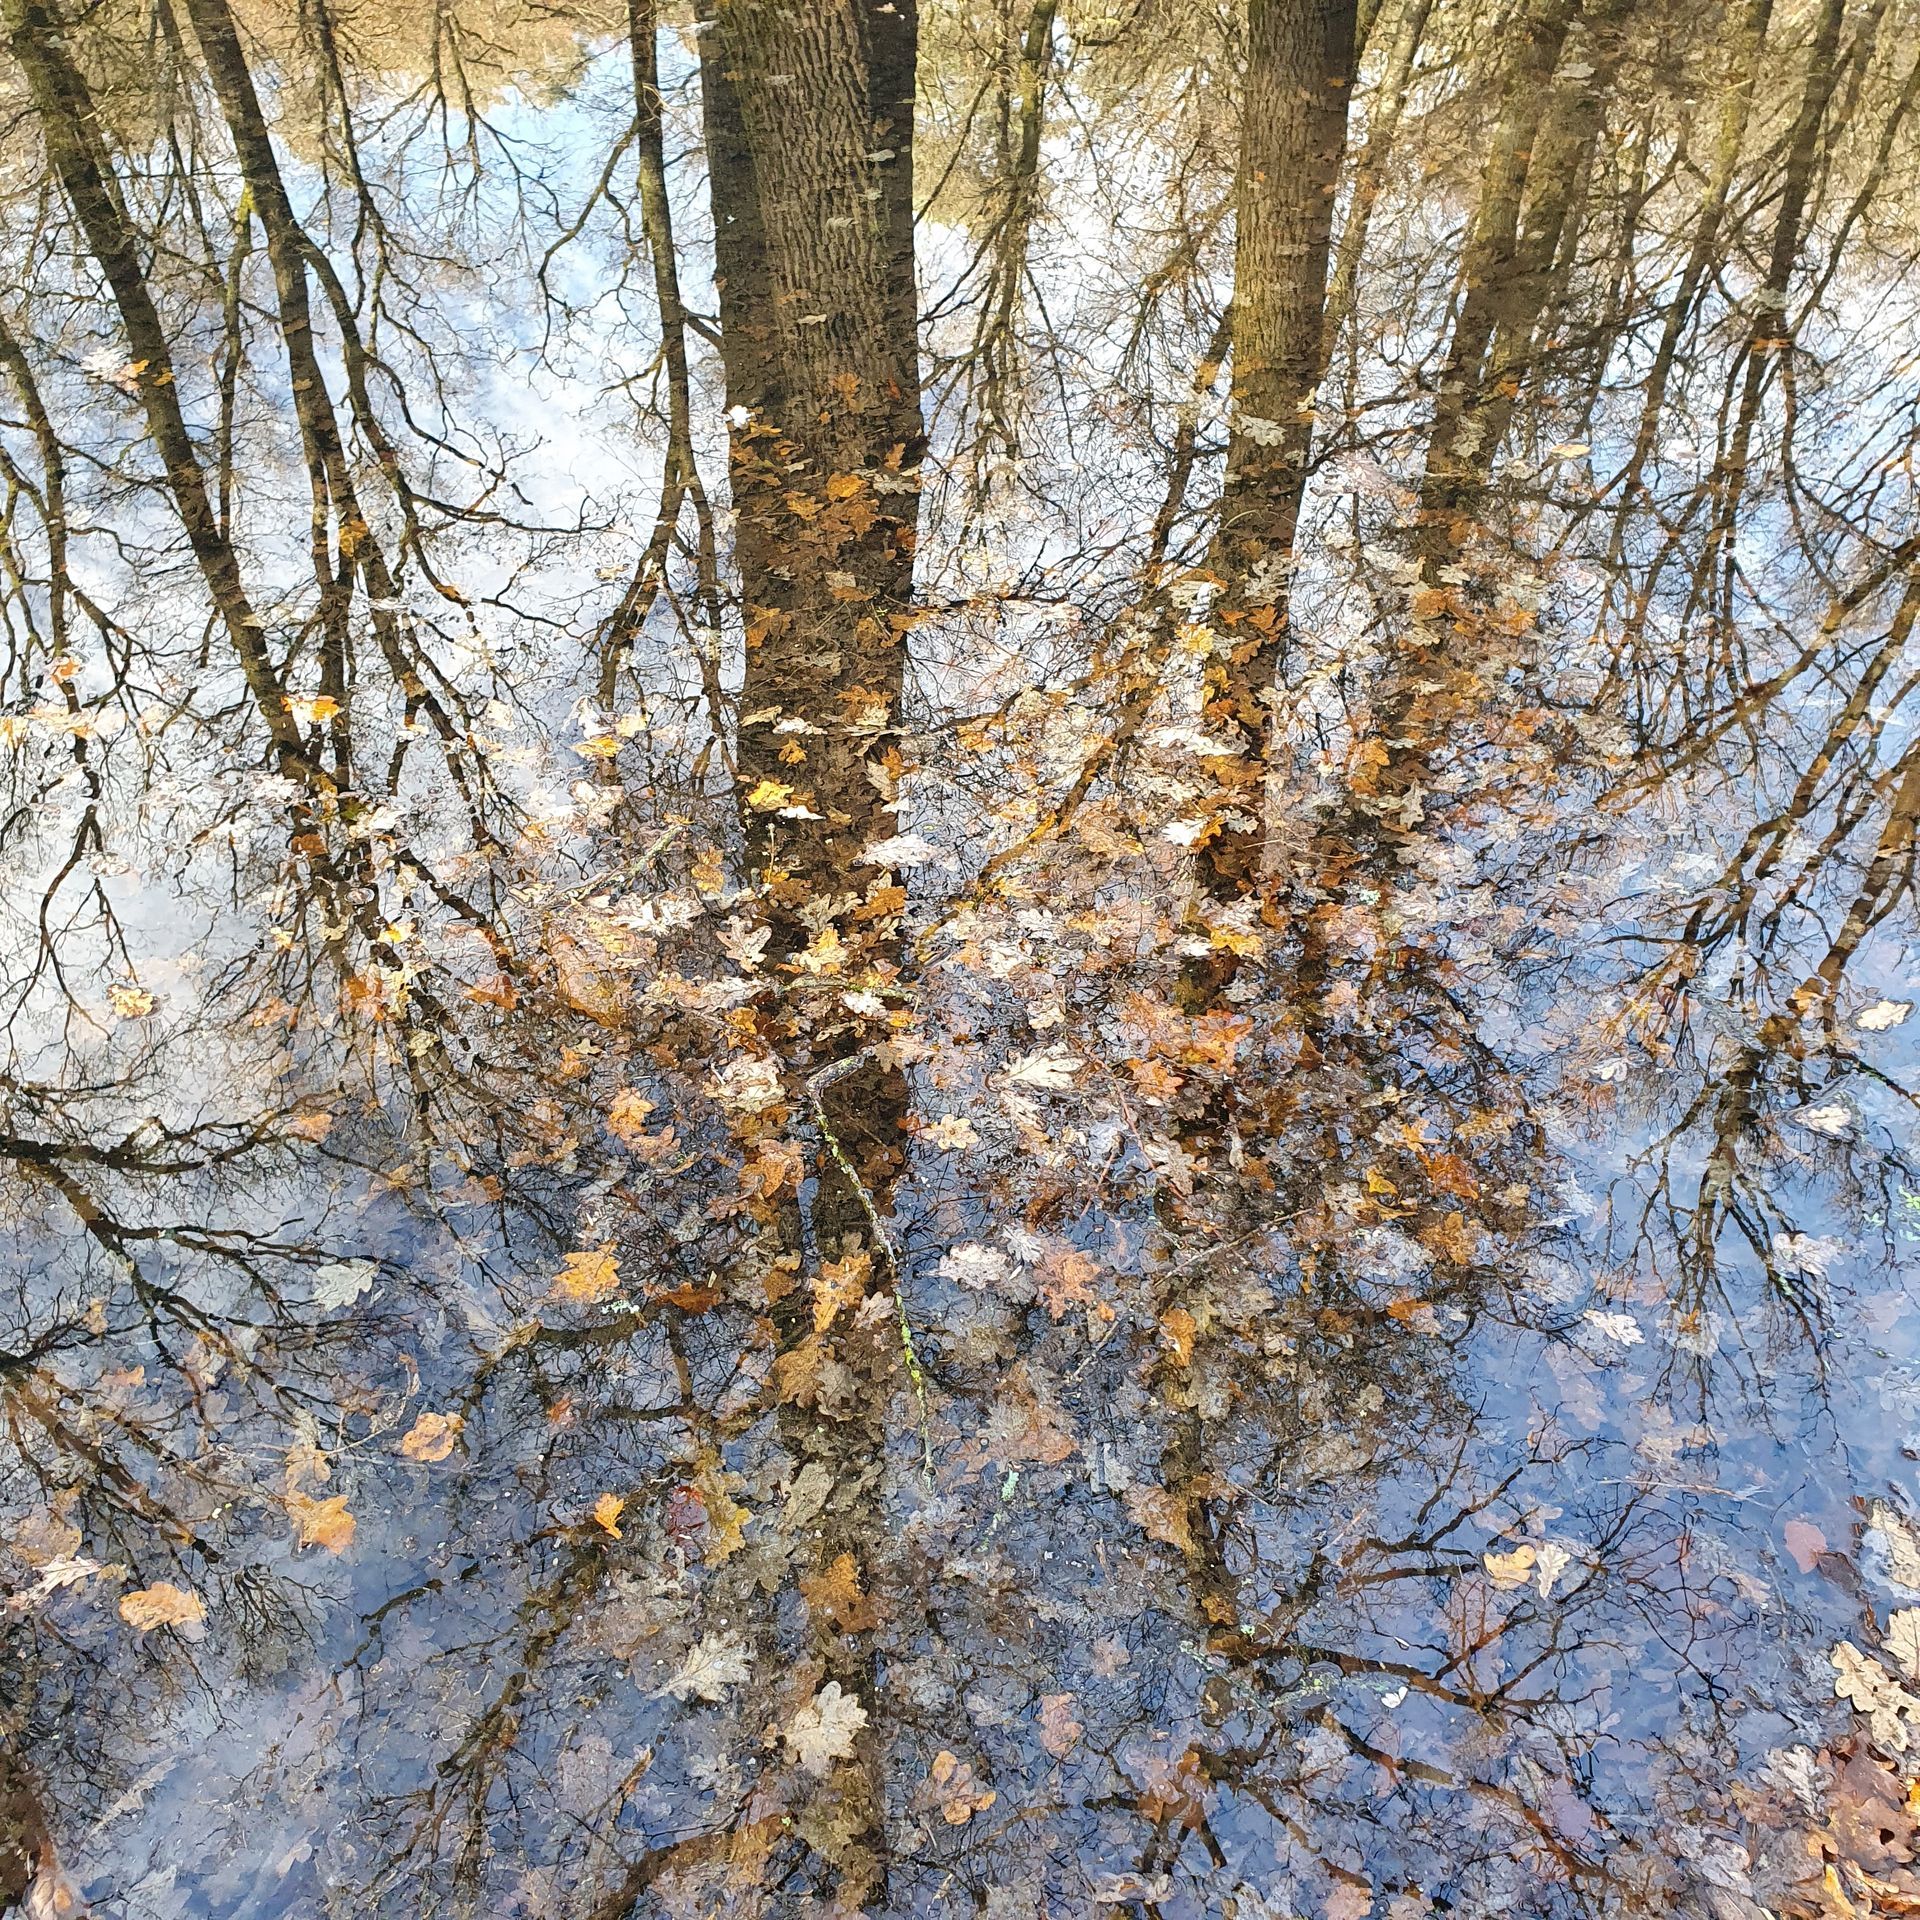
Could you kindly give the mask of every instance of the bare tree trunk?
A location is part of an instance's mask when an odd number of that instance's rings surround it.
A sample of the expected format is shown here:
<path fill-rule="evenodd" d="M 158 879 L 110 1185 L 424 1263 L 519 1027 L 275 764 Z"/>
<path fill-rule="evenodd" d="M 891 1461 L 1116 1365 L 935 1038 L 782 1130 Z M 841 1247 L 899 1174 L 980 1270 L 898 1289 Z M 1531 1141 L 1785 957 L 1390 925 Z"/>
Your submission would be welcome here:
<path fill-rule="evenodd" d="M 131 353 L 129 372 L 192 552 L 282 770 L 310 789 L 328 789 L 333 783 L 308 757 L 265 643 L 262 621 L 249 602 L 235 550 L 222 528 L 180 402 L 171 347 L 140 263 L 138 246 L 104 147 L 92 95 L 66 47 L 65 24 L 46 0 L 4 0 L 4 18 L 12 51 L 27 81 L 48 158 L 112 295 Z"/>
<path fill-rule="evenodd" d="M 893 814 L 922 457 L 911 181 L 917 23 L 911 0 L 721 0 L 715 29 L 702 38 L 702 80 L 730 431 L 731 492 L 746 647 L 737 756 L 740 815 L 770 934 L 769 957 L 788 984 L 772 1021 L 790 1076 L 806 1090 L 800 1121 L 814 1135 L 808 1206 L 794 1199 L 771 1233 L 806 1278 L 773 1302 L 781 1380 L 809 1378 L 824 1365 L 862 1383 L 852 1403 L 830 1410 L 797 1393 L 783 1396 L 785 1441 L 826 1489 L 796 1563 L 817 1673 L 872 1706 L 879 1673 L 871 1618 L 836 1611 L 826 1592 L 851 1571 L 864 1586 L 883 1547 L 879 1498 L 903 1358 L 915 1393 L 921 1389 L 885 1218 L 900 1165 L 906 1082 L 876 1051 L 889 1030 L 883 1016 L 850 1008 L 844 990 L 856 980 L 886 983 L 898 969 L 900 890 L 861 851 L 897 833 Z M 848 1911 L 886 1904 L 885 1753 L 876 1727 L 818 1788 L 833 1817 L 796 1821 L 806 1847 L 788 1871 Z M 822 1307 L 827 1288 L 858 1294 L 854 1307 Z M 769 1643 L 767 1658 L 791 1661 L 791 1649 Z"/>
<path fill-rule="evenodd" d="M 1230 436 L 1217 561 L 1225 579 L 1221 613 L 1233 633 L 1232 653 L 1213 709 L 1264 755 L 1271 738 L 1271 712 L 1263 697 L 1275 684 L 1284 645 L 1294 541 L 1313 436 L 1312 399 L 1319 380 L 1333 206 L 1345 144 L 1354 48 L 1355 0 L 1251 0 L 1237 203 Z M 1204 883 L 1216 895 L 1242 891 L 1256 878 L 1264 840 L 1258 791 L 1244 796 L 1254 824 L 1226 824 L 1199 852 Z"/>

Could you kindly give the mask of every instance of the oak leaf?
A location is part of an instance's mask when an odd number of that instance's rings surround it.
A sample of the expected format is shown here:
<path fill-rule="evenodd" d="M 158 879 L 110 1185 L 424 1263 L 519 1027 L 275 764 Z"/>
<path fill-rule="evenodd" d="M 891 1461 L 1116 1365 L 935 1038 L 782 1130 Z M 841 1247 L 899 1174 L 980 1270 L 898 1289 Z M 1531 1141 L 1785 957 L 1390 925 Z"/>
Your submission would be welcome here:
<path fill-rule="evenodd" d="M 1073 1713 L 1074 1695 L 1064 1692 L 1041 1695 L 1039 1702 L 1040 1734 L 1041 1743 L 1047 1752 L 1058 1759 L 1065 1759 L 1077 1743 L 1084 1729 Z"/>
<path fill-rule="evenodd" d="M 813 1323 L 816 1334 L 826 1331 L 841 1310 L 855 1308 L 865 1292 L 872 1266 L 871 1254 L 859 1249 L 838 1260 L 823 1261 L 812 1282 Z"/>
<path fill-rule="evenodd" d="M 736 1635 L 710 1632 L 690 1649 L 678 1671 L 657 1690 L 656 1697 L 667 1695 L 682 1699 L 697 1697 L 714 1703 L 722 1699 L 729 1687 L 747 1682 L 751 1674 L 745 1646 Z"/>
<path fill-rule="evenodd" d="M 1487 1575 L 1496 1589 L 1506 1591 L 1526 1585 L 1532 1577 L 1540 1551 L 1530 1544 L 1523 1544 L 1506 1553 L 1486 1552 L 1482 1557 Z"/>

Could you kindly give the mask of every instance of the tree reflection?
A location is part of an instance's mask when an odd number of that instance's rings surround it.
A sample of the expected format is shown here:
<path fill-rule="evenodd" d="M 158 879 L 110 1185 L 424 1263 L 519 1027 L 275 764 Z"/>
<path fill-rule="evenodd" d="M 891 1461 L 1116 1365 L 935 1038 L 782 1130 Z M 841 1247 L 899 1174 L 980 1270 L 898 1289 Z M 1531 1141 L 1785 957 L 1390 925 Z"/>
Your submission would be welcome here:
<path fill-rule="evenodd" d="M 730 0 L 714 9 L 269 8 L 6 1 L 10 268 L 0 299 L 6 1056 L 0 1067 L 5 1720 L 0 1720 L 0 1905 L 103 1912 L 988 1913 L 1864 1912 L 1914 1900 L 1905 1796 L 1901 1422 L 1920 1427 L 1902 1305 L 1915 1213 L 1904 1024 L 1914 848 L 1910 9 L 1744 0 L 1687 15 L 1626 0 L 1132 7 Z M 1844 1639 L 1882 1663 L 1834 1702 L 1825 1649 Z"/>

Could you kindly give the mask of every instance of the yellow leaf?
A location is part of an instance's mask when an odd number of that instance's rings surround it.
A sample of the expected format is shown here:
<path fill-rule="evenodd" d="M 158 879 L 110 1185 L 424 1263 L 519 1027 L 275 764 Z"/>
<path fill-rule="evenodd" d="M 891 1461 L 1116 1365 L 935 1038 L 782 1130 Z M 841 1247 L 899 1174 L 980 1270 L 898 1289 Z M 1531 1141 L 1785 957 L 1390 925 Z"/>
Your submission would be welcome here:
<path fill-rule="evenodd" d="M 626 1498 L 610 1493 L 604 1493 L 597 1499 L 593 1511 L 593 1520 L 608 1535 L 616 1540 L 623 1537 L 618 1523 L 627 1503 Z"/>
<path fill-rule="evenodd" d="M 108 1000 L 113 1011 L 119 1018 L 130 1019 L 147 1016 L 154 1010 L 155 1000 L 151 993 L 137 986 L 117 984 L 108 988 Z"/>
<path fill-rule="evenodd" d="M 449 1456 L 464 1426 L 464 1421 L 461 1415 L 423 1411 L 400 1443 L 398 1451 L 407 1458 L 423 1463 L 442 1462 Z"/>
<path fill-rule="evenodd" d="M 129 1625 L 142 1632 L 165 1628 L 176 1628 L 195 1638 L 205 1619 L 205 1605 L 197 1595 L 166 1582 L 158 1582 L 150 1586 L 125 1593 L 119 1603 L 119 1614 Z"/>
<path fill-rule="evenodd" d="M 586 758 L 605 761 L 616 757 L 620 748 L 620 742 L 614 735 L 600 734 L 574 744 L 573 752 Z"/>
<path fill-rule="evenodd" d="M 330 696 L 321 695 L 314 697 L 287 696 L 286 706 L 295 720 L 304 726 L 322 723 L 338 715 L 342 710 L 340 701 Z"/>
<path fill-rule="evenodd" d="M 1483 1555 L 1483 1564 L 1492 1583 L 1498 1590 L 1509 1590 L 1526 1585 L 1538 1557 L 1538 1550 L 1533 1545 L 1522 1545 L 1505 1554 L 1489 1552 Z"/>
<path fill-rule="evenodd" d="M 285 1507 L 294 1525 L 298 1546 L 319 1546 L 336 1555 L 342 1554 L 352 1542 L 357 1522 L 348 1510 L 345 1494 L 317 1500 L 299 1492 L 290 1490 L 283 1496 Z"/>
<path fill-rule="evenodd" d="M 764 777 L 746 795 L 746 806 L 757 811 L 776 811 L 792 800 L 794 789 L 789 785 Z"/>
<path fill-rule="evenodd" d="M 646 1121 L 655 1110 L 655 1103 L 632 1088 L 622 1088 L 615 1094 L 607 1116 L 607 1128 L 616 1138 L 630 1144 L 646 1133 Z"/>
<path fill-rule="evenodd" d="M 609 1245 L 597 1249 L 571 1252 L 565 1258 L 562 1271 L 553 1282 L 552 1293 L 559 1298 L 582 1304 L 595 1303 L 618 1291 L 621 1284 L 617 1260 Z"/>

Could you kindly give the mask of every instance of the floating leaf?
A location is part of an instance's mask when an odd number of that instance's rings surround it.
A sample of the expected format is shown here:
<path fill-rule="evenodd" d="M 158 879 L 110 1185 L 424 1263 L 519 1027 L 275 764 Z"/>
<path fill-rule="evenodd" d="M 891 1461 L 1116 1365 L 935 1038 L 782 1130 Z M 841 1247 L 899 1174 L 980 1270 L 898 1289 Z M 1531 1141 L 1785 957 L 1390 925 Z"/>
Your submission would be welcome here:
<path fill-rule="evenodd" d="M 357 1522 L 348 1509 L 345 1494 L 317 1500 L 299 1491 L 290 1490 L 283 1495 L 286 1510 L 295 1527 L 298 1546 L 318 1546 L 335 1555 L 343 1554 L 353 1540 Z"/>
<path fill-rule="evenodd" d="M 1912 1003 L 1884 999 L 1854 1015 L 1854 1026 L 1870 1032 L 1887 1031 L 1902 1024 L 1912 1011 Z"/>
<path fill-rule="evenodd" d="M 314 1307 L 324 1312 L 346 1307 L 370 1290 L 379 1272 L 379 1263 L 370 1259 L 353 1259 L 326 1263 L 314 1269 L 312 1277 Z"/>
<path fill-rule="evenodd" d="M 617 1540 L 623 1537 L 619 1521 L 628 1503 L 625 1497 L 608 1492 L 603 1494 L 596 1500 L 592 1515 L 594 1522 L 610 1537 Z"/>
<path fill-rule="evenodd" d="M 1892 1660 L 1896 1669 L 1905 1680 L 1920 1683 L 1920 1608 L 1897 1609 L 1890 1615 L 1882 1642 L 1883 1649 Z"/>
<path fill-rule="evenodd" d="M 976 1811 L 984 1811 L 996 1802 L 997 1792 L 977 1786 L 971 1764 L 962 1762 L 949 1750 L 943 1749 L 935 1755 L 929 1774 L 933 1800 L 948 1824 L 957 1826 L 966 1824 Z"/>
<path fill-rule="evenodd" d="M 1524 1544 L 1506 1553 L 1486 1552 L 1482 1557 L 1487 1576 L 1497 1590 L 1512 1590 L 1525 1585 L 1531 1580 L 1540 1550 L 1529 1544 Z"/>
<path fill-rule="evenodd" d="M 1031 1053 L 1008 1067 L 1004 1077 L 1007 1083 L 1047 1091 L 1066 1091 L 1072 1087 L 1075 1075 L 1086 1062 L 1065 1048 L 1056 1046 Z"/>
<path fill-rule="evenodd" d="M 464 1426 L 464 1419 L 461 1415 L 422 1411 L 399 1445 L 399 1453 L 422 1464 L 443 1461 L 449 1456 Z"/>
<path fill-rule="evenodd" d="M 829 1620 L 842 1632 L 865 1632 L 877 1624 L 878 1616 L 872 1601 L 862 1590 L 857 1560 L 851 1552 L 842 1552 L 819 1574 L 801 1576 L 798 1585 L 810 1611 Z"/>
<path fill-rule="evenodd" d="M 131 1591 L 121 1597 L 118 1609 L 122 1619 L 137 1630 L 143 1632 L 166 1628 L 178 1629 L 187 1639 L 199 1639 L 204 1629 L 206 1610 L 203 1601 L 194 1593 L 167 1582 L 158 1582 L 147 1587 Z"/>
<path fill-rule="evenodd" d="M 1085 1729 L 1073 1712 L 1074 1696 L 1069 1692 L 1042 1694 L 1039 1701 L 1040 1739 L 1042 1745 L 1049 1754 L 1058 1759 L 1064 1759 L 1070 1754 Z"/>

